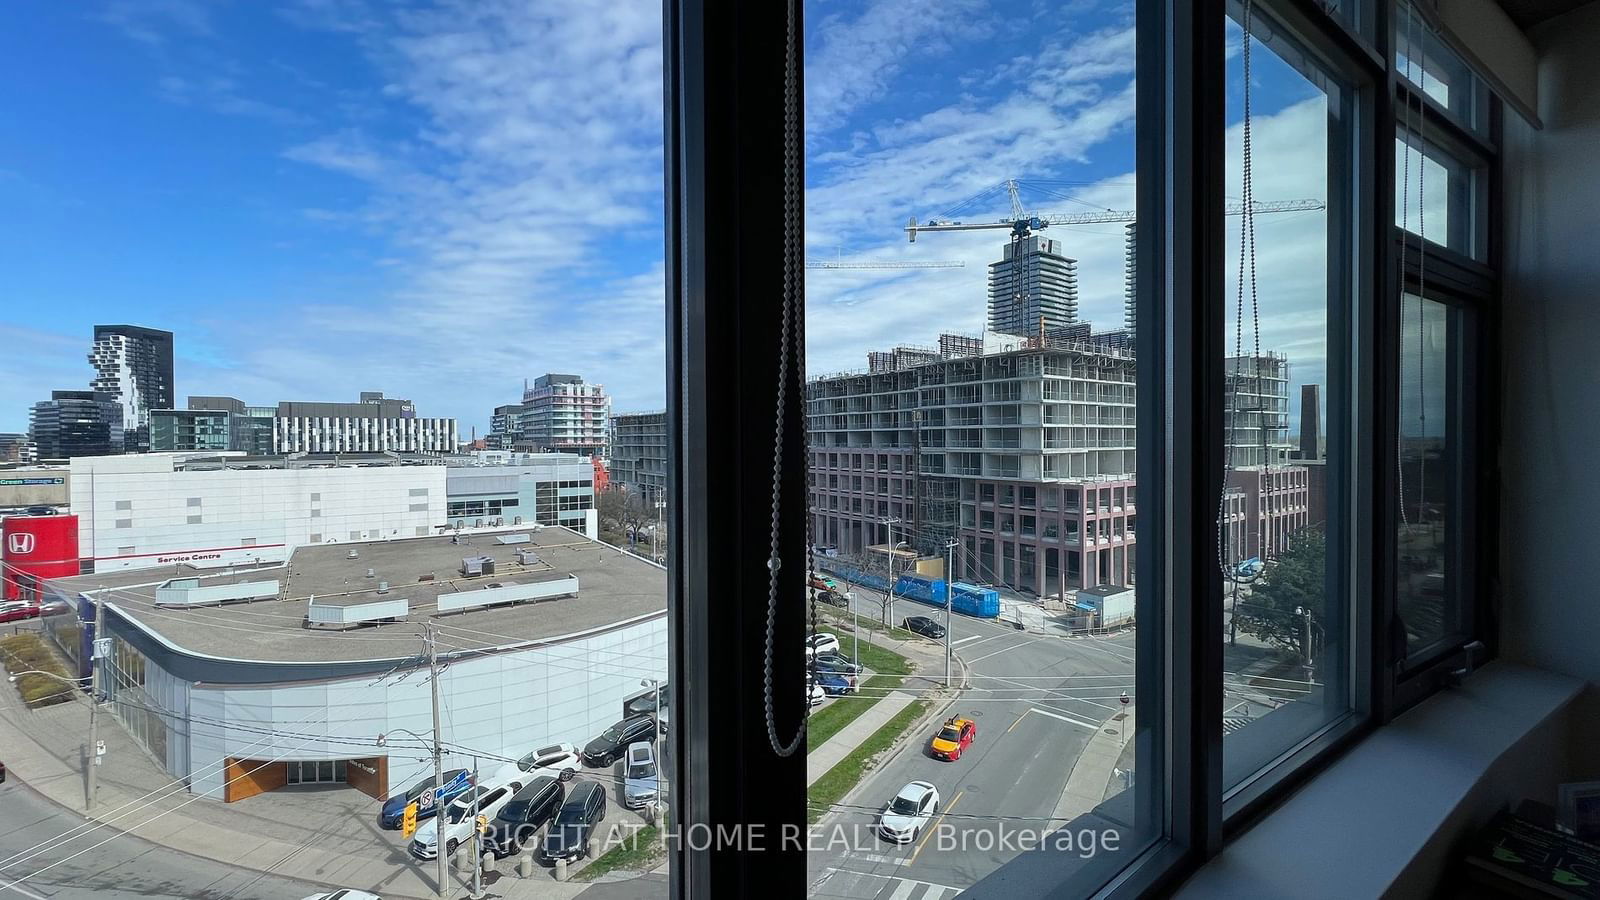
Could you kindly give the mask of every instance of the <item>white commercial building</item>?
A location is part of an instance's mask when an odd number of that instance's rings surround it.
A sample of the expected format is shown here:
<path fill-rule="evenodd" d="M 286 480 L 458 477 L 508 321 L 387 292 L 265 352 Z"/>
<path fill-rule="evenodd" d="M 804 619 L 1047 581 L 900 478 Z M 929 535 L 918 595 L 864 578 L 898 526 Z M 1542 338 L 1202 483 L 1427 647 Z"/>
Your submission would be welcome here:
<path fill-rule="evenodd" d="M 47 582 L 46 591 L 76 613 L 45 617 L 44 630 L 83 674 L 97 600 L 103 599 L 113 676 L 105 686 L 109 709 L 136 741 L 192 792 L 231 802 L 305 782 L 344 784 L 380 799 L 402 791 L 433 770 L 430 752 L 419 738 L 435 728 L 422 631 L 429 622 L 439 630 L 440 688 L 447 767 L 500 764 L 557 741 L 582 745 L 623 717 L 625 705 L 667 679 L 666 572 L 660 566 L 558 527 L 526 526 L 520 529 L 297 549 L 289 564 L 232 574 L 170 579 L 167 573 L 135 572 L 74 576 Z"/>
<path fill-rule="evenodd" d="M 456 451 L 459 437 L 456 420 L 452 418 L 407 418 L 336 416 L 279 416 L 273 419 L 273 447 L 275 453 L 423 452 L 448 453 Z"/>
<path fill-rule="evenodd" d="M 281 562 L 300 545 L 424 536 L 445 523 L 446 468 L 441 465 L 295 465 L 249 462 L 269 467 L 245 467 L 247 457 L 162 453 L 122 456 L 76 458 L 71 461 L 71 509 L 79 518 L 79 553 L 99 572 L 183 564 L 202 568 L 243 564 Z"/>

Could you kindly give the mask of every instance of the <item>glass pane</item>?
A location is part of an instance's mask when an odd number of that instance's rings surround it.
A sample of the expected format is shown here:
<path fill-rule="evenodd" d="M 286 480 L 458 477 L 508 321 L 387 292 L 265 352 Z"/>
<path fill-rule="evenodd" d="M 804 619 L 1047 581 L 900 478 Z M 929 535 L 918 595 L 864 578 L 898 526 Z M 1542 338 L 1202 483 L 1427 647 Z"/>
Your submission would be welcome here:
<path fill-rule="evenodd" d="M 1457 310 L 1437 301 L 1407 294 L 1403 299 L 1401 314 L 1401 384 L 1397 483 L 1400 515 L 1396 533 L 1399 574 L 1396 603 L 1406 631 L 1408 660 L 1415 661 L 1435 645 L 1468 632 L 1470 578 L 1467 563 L 1458 553 L 1464 471 L 1461 456 L 1461 425 L 1456 414 L 1460 385 L 1456 367 L 1461 353 Z"/>
<path fill-rule="evenodd" d="M 1485 136 L 1488 132 L 1488 90 L 1462 58 L 1447 46 L 1422 15 L 1410 3 L 1400 3 L 1395 13 L 1395 65 L 1400 75 L 1418 88 L 1462 125 Z"/>
<path fill-rule="evenodd" d="M 1475 259 L 1484 260 L 1487 247 L 1486 234 L 1486 172 L 1483 166 L 1464 153 L 1455 152 L 1403 128 L 1397 135 L 1395 150 L 1396 193 L 1395 198 L 1395 222 L 1411 234 Z M 1414 237 L 1403 250 L 1412 260 L 1424 251 L 1422 244 Z"/>
<path fill-rule="evenodd" d="M 840 651 L 818 663 L 824 673 L 865 670 L 838 683 L 826 675 L 811 731 L 812 894 L 833 897 L 985 896 L 1027 885 L 1018 895 L 1091 893 L 1159 833 L 1165 774 L 1152 750 L 1163 700 L 1155 685 L 1137 683 L 1135 665 L 1161 638 L 1134 621 L 1137 361 L 1134 357 L 1134 25 L 1129 4 L 1066 6 L 1042 15 L 1029 3 L 1007 1 L 972 18 L 958 6 L 911 14 L 889 7 L 831 11 L 807 21 L 808 408 L 812 529 L 820 630 L 838 636 Z M 926 822 L 893 815 L 892 806 L 917 781 L 935 786 L 941 806 Z M 911 748 L 864 772 L 850 746 L 884 746 L 904 734 Z M 955 694 L 948 721 L 917 718 Z M 882 470 L 906 475 L 873 485 Z M 947 649 L 954 688 L 945 691 Z"/>
<path fill-rule="evenodd" d="M 1320 207 L 1351 191 L 1348 92 L 1281 33 L 1255 17 L 1248 48 L 1239 22 L 1228 22 L 1228 37 L 1239 50 L 1228 58 L 1228 193 L 1233 206 L 1226 221 L 1231 303 L 1226 326 L 1224 493 L 1217 512 L 1217 547 L 1224 586 L 1224 778 L 1227 789 L 1237 785 L 1348 708 L 1343 670 L 1349 649 L 1346 602 L 1336 576 L 1344 564 L 1329 536 L 1338 534 L 1348 514 L 1327 504 L 1329 481 L 1347 476 L 1349 459 L 1336 437 L 1347 429 L 1351 410 L 1332 407 L 1328 398 L 1343 395 L 1333 381 L 1352 338 L 1339 328 L 1352 297 L 1336 273 L 1346 268 L 1331 211 Z M 1241 214 L 1248 204 L 1305 197 L 1317 207 L 1305 211 Z"/>
<path fill-rule="evenodd" d="M 107 0 L 12 9 L 0 34 L 0 68 L 27 90 L 7 92 L 0 172 L 0 464 L 28 463 L 42 502 L 66 511 L 50 534 L 48 598 L 68 600 L 103 583 L 121 614 L 107 617 L 104 636 L 169 648 L 151 659 L 120 645 L 101 675 L 121 687 L 104 720 L 98 810 L 117 806 L 127 785 L 162 784 L 217 802 L 243 787 L 374 781 L 381 755 L 391 798 L 434 774 L 437 737 L 443 770 L 480 768 L 484 781 L 539 746 L 585 747 L 623 717 L 625 700 L 667 679 L 666 482 L 662 3 L 287 0 L 235 3 Z M 231 808 L 262 833 L 307 835 L 363 858 L 398 861 L 384 877 L 385 896 L 465 895 L 472 871 L 409 859 L 397 818 L 339 813 L 374 799 L 341 784 L 325 807 L 250 795 Z M 216 872 L 179 874 L 163 894 L 304 897 L 324 875 L 302 854 L 223 886 Z M 201 591 L 252 583 L 274 602 L 158 606 L 157 585 L 194 579 Z M 659 845 L 646 833 L 602 867 L 641 873 L 628 894 L 666 896 Z M 572 859 L 574 875 L 646 826 L 651 810 L 624 807 L 612 786 L 593 859 Z M 45 620 L 75 675 L 88 673 L 86 621 L 66 610 Z M 441 596 L 495 584 L 516 594 L 434 619 Z M 209 804 L 174 804 L 166 820 L 203 830 Z M 614 407 L 630 425 L 617 439 L 617 478 L 607 480 Z M 32 736 L 65 759 L 64 739 L 40 717 Z M 237 865 L 236 847 L 217 841 L 212 862 Z M 610 774 L 604 754 L 581 763 L 589 778 Z M 671 740 L 661 741 L 662 778 L 673 775 Z M 43 777 L 9 756 L 13 779 Z M 51 838 L 41 821 L 14 838 Z M 443 671 L 429 675 L 430 641 Z"/>

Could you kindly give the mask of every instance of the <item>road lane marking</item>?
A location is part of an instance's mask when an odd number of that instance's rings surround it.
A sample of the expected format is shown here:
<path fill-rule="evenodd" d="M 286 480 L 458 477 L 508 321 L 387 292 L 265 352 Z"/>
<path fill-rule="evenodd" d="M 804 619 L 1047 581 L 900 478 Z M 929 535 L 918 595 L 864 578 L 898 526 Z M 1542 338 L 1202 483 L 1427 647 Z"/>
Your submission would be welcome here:
<path fill-rule="evenodd" d="M 1017 719 L 1012 726 L 1008 727 L 1006 733 L 1010 733 L 1016 726 L 1018 724 L 1024 719 L 1027 713 L 1026 710 L 1023 714 L 1019 715 Z"/>
<path fill-rule="evenodd" d="M 22 887 L 18 884 L 13 883 L 2 887 L 16 892 L 33 900 L 48 900 L 42 895 Z"/>
<path fill-rule="evenodd" d="M 922 840 L 917 846 L 911 855 L 906 861 L 906 865 L 912 864 L 936 831 L 943 819 L 956 805 L 964 794 L 963 791 L 958 793 L 948 806 L 938 815 L 931 826 L 924 835 Z"/>
<path fill-rule="evenodd" d="M 902 866 L 907 864 L 907 860 L 902 857 L 889 856 L 884 854 L 864 853 L 852 853 L 847 855 L 847 858 L 854 860 L 858 859 L 870 862 L 898 866 Z"/>
<path fill-rule="evenodd" d="M 964 889 L 955 886 L 925 881 L 880 873 L 862 872 L 847 869 L 830 867 L 828 871 L 887 880 L 895 880 L 928 887 L 930 891 L 935 888 L 941 891 L 953 891 L 958 894 Z"/>
<path fill-rule="evenodd" d="M 969 667 L 981 661 L 1031 643 L 1033 641 L 1023 641 L 1003 648 L 985 655 L 966 661 Z"/>
<path fill-rule="evenodd" d="M 1035 707 L 1030 709 L 1029 712 L 1034 712 L 1094 730 L 1098 730 L 1100 725 L 1048 710 Z"/>
<path fill-rule="evenodd" d="M 908 881 L 901 881 L 887 900 L 907 900 L 912 892 L 916 890 L 918 885 Z"/>
<path fill-rule="evenodd" d="M 984 639 L 982 635 L 975 634 L 952 642 L 951 646 L 957 646 L 971 641 Z"/>

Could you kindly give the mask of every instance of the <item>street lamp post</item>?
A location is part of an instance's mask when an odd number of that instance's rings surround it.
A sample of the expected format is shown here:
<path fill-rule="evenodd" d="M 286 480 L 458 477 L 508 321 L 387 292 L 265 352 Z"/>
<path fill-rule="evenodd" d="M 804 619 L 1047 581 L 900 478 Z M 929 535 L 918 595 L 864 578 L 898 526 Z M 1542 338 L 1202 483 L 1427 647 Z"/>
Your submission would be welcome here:
<path fill-rule="evenodd" d="M 951 619 L 953 594 L 953 566 L 954 552 L 959 543 L 955 539 L 950 539 L 945 546 L 947 553 L 947 562 L 945 574 L 946 611 L 945 634 L 945 672 L 944 684 L 947 689 L 950 684 L 952 656 L 952 623 Z"/>

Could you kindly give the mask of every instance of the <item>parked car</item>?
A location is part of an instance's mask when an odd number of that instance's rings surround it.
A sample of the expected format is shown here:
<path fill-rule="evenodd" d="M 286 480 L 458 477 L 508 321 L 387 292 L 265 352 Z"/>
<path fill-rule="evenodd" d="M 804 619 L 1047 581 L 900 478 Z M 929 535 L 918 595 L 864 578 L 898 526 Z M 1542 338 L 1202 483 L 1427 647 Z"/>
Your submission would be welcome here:
<path fill-rule="evenodd" d="M 523 786 L 521 782 L 513 781 L 493 787 L 479 785 L 447 806 L 443 817 L 437 816 L 420 826 L 409 847 L 410 853 L 419 859 L 433 859 L 438 855 L 442 833 L 444 853 L 451 856 L 461 844 L 471 839 L 474 827 L 474 813 L 492 820 Z M 474 794 L 478 795 L 474 808 Z"/>
<path fill-rule="evenodd" d="M 840 607 L 849 607 L 849 595 L 833 590 L 814 590 L 813 592 L 816 599 L 820 602 L 829 605 Z"/>
<path fill-rule="evenodd" d="M 815 575 L 811 578 L 810 587 L 820 590 L 833 591 L 837 592 L 837 584 L 833 579 L 826 576 L 819 575 Z"/>
<path fill-rule="evenodd" d="M 582 754 L 584 764 L 591 767 L 608 767 L 621 756 L 626 745 L 639 741 L 654 741 L 657 736 L 657 726 L 653 716 L 643 715 L 629 718 L 616 723 L 586 745 Z"/>
<path fill-rule="evenodd" d="M 912 616 L 903 619 L 902 625 L 905 629 L 922 636 L 934 639 L 941 639 L 945 637 L 946 632 L 944 627 L 929 617 L 923 616 Z"/>
<path fill-rule="evenodd" d="M 838 696 L 853 692 L 855 688 L 851 685 L 849 677 L 827 672 L 818 672 L 816 678 L 817 685 L 829 696 Z"/>
<path fill-rule="evenodd" d="M 861 672 L 862 667 L 854 663 L 849 659 L 838 653 L 817 653 L 815 660 L 817 670 L 845 675 L 855 675 Z"/>
<path fill-rule="evenodd" d="M 351 889 L 342 889 L 303 898 L 303 900 L 383 900 L 379 895 L 364 891 Z"/>
<path fill-rule="evenodd" d="M 896 843 L 908 843 L 916 840 L 936 813 L 940 802 L 937 789 L 930 783 L 919 781 L 912 781 L 902 788 L 890 802 L 886 804 L 879 816 L 878 831 L 886 839 Z"/>
<path fill-rule="evenodd" d="M 405 807 L 415 801 L 418 805 L 418 819 L 432 817 L 440 807 L 446 805 L 467 791 L 473 784 L 472 775 L 465 769 L 454 769 L 443 772 L 445 786 L 442 792 L 434 792 L 434 777 L 429 775 L 404 792 L 388 798 L 382 806 L 379 818 L 380 828 L 394 830 L 401 829 Z"/>
<path fill-rule="evenodd" d="M 838 652 L 841 646 L 838 637 L 830 632 L 811 634 L 806 640 L 807 656 L 820 652 Z"/>
<path fill-rule="evenodd" d="M 641 696 L 635 697 L 625 702 L 623 709 L 625 718 L 630 718 L 641 715 L 654 715 L 658 706 L 663 712 L 669 707 L 670 693 L 667 685 L 663 684 L 658 689 L 657 693 L 653 694 L 648 692 Z"/>
<path fill-rule="evenodd" d="M 551 775 L 540 775 L 514 794 L 491 821 L 486 839 L 492 853 L 498 858 L 514 855 L 535 838 L 540 828 L 553 819 L 566 798 L 566 790 L 561 780 Z"/>
<path fill-rule="evenodd" d="M 58 511 L 55 507 L 49 506 L 36 505 L 27 507 L 24 514 L 31 516 L 42 516 L 57 515 Z"/>
<path fill-rule="evenodd" d="M 0 604 L 0 623 L 5 623 L 25 620 L 35 618 L 40 615 L 40 606 L 25 601 L 9 601 Z"/>
<path fill-rule="evenodd" d="M 824 689 L 813 681 L 808 679 L 807 686 L 807 699 L 808 705 L 813 707 L 819 705 L 827 699 L 827 695 Z"/>
<path fill-rule="evenodd" d="M 959 759 L 965 749 L 971 745 L 976 736 L 976 723 L 972 720 L 959 717 L 951 717 L 944 724 L 932 740 L 929 748 L 930 754 L 935 758 L 953 761 Z"/>
<path fill-rule="evenodd" d="M 659 775 L 652 743 L 637 742 L 628 745 L 624 773 L 623 805 L 630 809 L 638 809 L 659 798 Z"/>
<path fill-rule="evenodd" d="M 552 862 L 559 859 L 574 859 L 587 855 L 590 838 L 594 829 L 604 817 L 606 800 L 604 787 L 596 781 L 584 781 L 576 784 L 568 794 L 555 819 L 550 825 L 540 849 L 541 857 Z"/>
<path fill-rule="evenodd" d="M 501 770 L 500 777 L 513 780 L 520 774 L 531 776 L 549 775 L 569 782 L 581 768 L 580 756 L 576 747 L 568 743 L 557 743 L 535 749 Z"/>

